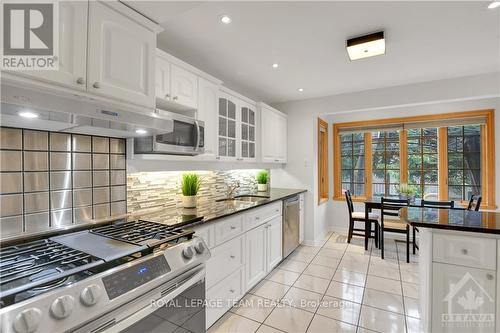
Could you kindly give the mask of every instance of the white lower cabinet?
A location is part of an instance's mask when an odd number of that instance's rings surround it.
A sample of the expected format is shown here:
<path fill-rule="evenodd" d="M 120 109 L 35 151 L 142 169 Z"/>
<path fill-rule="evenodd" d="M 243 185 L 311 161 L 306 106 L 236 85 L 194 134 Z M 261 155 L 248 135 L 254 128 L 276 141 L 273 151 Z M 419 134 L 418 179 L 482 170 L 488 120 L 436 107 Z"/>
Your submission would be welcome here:
<path fill-rule="evenodd" d="M 437 263 L 433 263 L 433 290 L 432 303 L 433 307 L 432 316 L 432 332 L 495 332 L 495 296 L 496 272 L 493 270 L 480 269 L 462 266 Z"/>
<path fill-rule="evenodd" d="M 249 290 L 262 280 L 282 259 L 282 226 L 281 201 L 223 219 L 208 224 L 195 227 L 195 235 L 203 238 L 210 248 L 211 257 L 206 264 L 206 289 L 207 307 L 206 326 L 209 327 L 227 311 Z"/>
<path fill-rule="evenodd" d="M 247 232 L 245 236 L 245 249 L 246 285 L 247 289 L 251 288 L 263 278 L 265 277 L 267 271 L 266 262 L 266 246 L 267 222 Z"/>

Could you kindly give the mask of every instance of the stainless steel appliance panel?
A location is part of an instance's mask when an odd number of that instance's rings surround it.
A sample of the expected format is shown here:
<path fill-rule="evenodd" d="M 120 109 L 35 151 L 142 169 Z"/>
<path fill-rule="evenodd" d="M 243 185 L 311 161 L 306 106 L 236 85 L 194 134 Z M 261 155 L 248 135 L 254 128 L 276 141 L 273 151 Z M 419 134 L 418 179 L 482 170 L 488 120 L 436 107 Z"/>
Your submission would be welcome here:
<path fill-rule="evenodd" d="M 111 201 L 121 201 L 126 199 L 126 186 L 122 185 L 124 186 L 112 186 L 111 189 Z"/>
<path fill-rule="evenodd" d="M 126 183 L 126 172 L 125 170 L 121 171 L 117 171 L 113 170 L 112 172 L 111 170 L 111 185 L 125 185 Z"/>
<path fill-rule="evenodd" d="M 53 151 L 71 151 L 71 136 L 70 134 L 51 132 L 50 135 L 50 150 Z"/>
<path fill-rule="evenodd" d="M 126 201 L 117 201 L 119 202 L 115 202 L 111 203 L 111 215 L 116 215 L 125 214 L 126 212 Z"/>
<path fill-rule="evenodd" d="M 94 188 L 93 191 L 93 203 L 95 204 L 106 203 L 110 201 L 110 194 L 109 187 L 103 187 L 101 188 Z"/>
<path fill-rule="evenodd" d="M 94 187 L 101 186 L 105 186 L 109 185 L 109 171 L 94 171 L 93 174 L 93 185 Z"/>
<path fill-rule="evenodd" d="M 22 152 L 20 151 L 0 151 L 0 171 L 5 172 L 10 171 L 8 172 L 15 171 L 21 171 L 22 169 Z"/>
<path fill-rule="evenodd" d="M 109 216 L 110 214 L 110 207 L 109 203 L 105 204 L 95 205 L 93 207 L 93 214 L 95 219 L 103 218 Z"/>
<path fill-rule="evenodd" d="M 49 172 L 24 172 L 24 192 L 47 191 L 48 191 L 49 187 Z"/>
<path fill-rule="evenodd" d="M 75 189 L 73 192 L 73 207 L 75 207 L 88 206 L 92 204 L 92 190 L 90 189 Z"/>
<path fill-rule="evenodd" d="M 282 238 L 283 236 L 283 258 L 286 258 L 299 244 L 300 217 L 300 200 L 299 196 L 295 196 L 289 199 L 288 199 L 283 202 L 283 209 L 284 214 Z"/>
<path fill-rule="evenodd" d="M 67 226 L 72 224 L 72 218 L 73 220 L 72 213 L 72 209 L 65 209 L 61 210 L 55 210 L 51 212 L 51 223 L 52 227 L 54 227 Z"/>
<path fill-rule="evenodd" d="M 110 157 L 110 168 L 113 169 L 125 169 L 126 162 L 125 159 L 125 155 L 117 155 L 111 154 Z"/>
<path fill-rule="evenodd" d="M 52 211 L 53 210 L 68 208 L 72 208 L 72 191 L 70 190 L 64 190 L 62 191 L 52 191 L 51 194 L 51 198 L 50 203 Z"/>
<path fill-rule="evenodd" d="M 24 149 L 27 150 L 41 150 L 45 151 L 48 150 L 48 132 L 38 131 L 25 130 L 23 131 L 24 135 Z"/>
<path fill-rule="evenodd" d="M 125 154 L 126 152 L 125 143 L 125 139 L 121 139 L 111 138 L 110 141 L 110 152 L 112 153 L 121 154 Z"/>
<path fill-rule="evenodd" d="M 76 224 L 80 224 L 90 222 L 88 221 L 92 219 L 92 206 L 87 207 L 73 208 L 74 222 Z"/>
<path fill-rule="evenodd" d="M 0 173 L 0 194 L 17 193 L 23 192 L 22 191 L 22 175 L 19 171 L 19 173 Z"/>
<path fill-rule="evenodd" d="M 25 215 L 25 226 L 26 232 L 36 232 L 48 230 L 50 228 L 49 223 L 49 212 L 45 212 L 41 213 L 31 214 Z"/>

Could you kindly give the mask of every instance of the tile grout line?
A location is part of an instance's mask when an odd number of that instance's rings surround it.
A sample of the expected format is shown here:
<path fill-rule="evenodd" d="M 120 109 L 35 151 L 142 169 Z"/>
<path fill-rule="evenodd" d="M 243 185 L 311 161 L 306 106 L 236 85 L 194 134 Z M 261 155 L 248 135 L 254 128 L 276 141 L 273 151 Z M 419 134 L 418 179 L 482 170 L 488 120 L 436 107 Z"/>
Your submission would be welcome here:
<path fill-rule="evenodd" d="M 396 251 L 398 266 L 398 268 L 400 276 L 401 294 L 402 298 L 403 310 L 404 319 L 405 327 L 405 331 L 408 332 L 408 325 L 406 315 L 406 309 L 404 293 L 402 276 L 401 271 L 401 267 L 399 257 L 399 250 L 397 242 L 396 243 Z"/>
<path fill-rule="evenodd" d="M 371 246 L 370 245 L 368 264 L 366 274 L 365 282 L 363 288 L 363 294 L 361 299 L 360 310 L 359 310 L 357 322 L 356 327 L 356 332 L 358 332 L 360 323 L 361 315 L 363 307 L 363 302 L 366 290 L 366 287 L 368 279 L 370 266 L 373 248 L 372 242 L 369 242 Z"/>

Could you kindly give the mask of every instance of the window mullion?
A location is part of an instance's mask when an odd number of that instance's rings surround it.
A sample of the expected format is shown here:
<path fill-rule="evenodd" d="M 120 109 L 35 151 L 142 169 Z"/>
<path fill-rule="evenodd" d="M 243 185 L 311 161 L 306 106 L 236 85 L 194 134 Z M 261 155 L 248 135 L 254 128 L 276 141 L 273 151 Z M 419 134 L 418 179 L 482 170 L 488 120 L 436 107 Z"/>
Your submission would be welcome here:
<path fill-rule="evenodd" d="M 365 163 L 365 196 L 367 197 L 371 197 L 372 195 L 372 143 L 371 138 L 372 140 L 372 134 L 368 132 L 364 134 L 365 149 L 364 153 Z"/>
<path fill-rule="evenodd" d="M 448 191 L 448 132 L 447 134 L 448 129 L 446 127 L 438 128 L 438 186 L 439 200 L 448 200 L 449 196 Z"/>

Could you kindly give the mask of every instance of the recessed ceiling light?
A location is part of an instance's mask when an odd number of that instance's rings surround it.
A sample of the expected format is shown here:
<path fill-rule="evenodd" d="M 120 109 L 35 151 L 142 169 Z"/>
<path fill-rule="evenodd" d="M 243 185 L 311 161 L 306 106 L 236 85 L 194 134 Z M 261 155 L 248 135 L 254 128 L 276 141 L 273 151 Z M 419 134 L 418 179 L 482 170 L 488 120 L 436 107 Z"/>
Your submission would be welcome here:
<path fill-rule="evenodd" d="M 220 21 L 224 24 L 230 24 L 232 21 L 231 17 L 230 17 L 226 15 L 222 15 L 220 18 Z"/>
<path fill-rule="evenodd" d="M 298 88 L 299 93 L 300 92 L 303 92 L 305 90 L 302 88 Z"/>
<path fill-rule="evenodd" d="M 22 111 L 18 113 L 19 115 L 20 116 L 26 118 L 38 118 L 39 115 L 36 113 L 29 111 Z"/>
<path fill-rule="evenodd" d="M 272 66 L 274 68 L 278 68 L 279 66 L 279 64 L 277 63 L 273 63 Z"/>
<path fill-rule="evenodd" d="M 135 133 L 141 135 L 147 134 L 147 131 L 143 129 L 137 129 L 136 128 Z"/>
<path fill-rule="evenodd" d="M 494 1 L 488 5 L 489 10 L 490 9 L 494 9 L 500 7 L 500 1 Z"/>
<path fill-rule="evenodd" d="M 354 38 L 348 39 L 346 43 L 347 50 L 350 60 L 356 60 L 374 56 L 381 55 L 385 54 L 385 44 L 384 31 L 374 33 Z"/>

